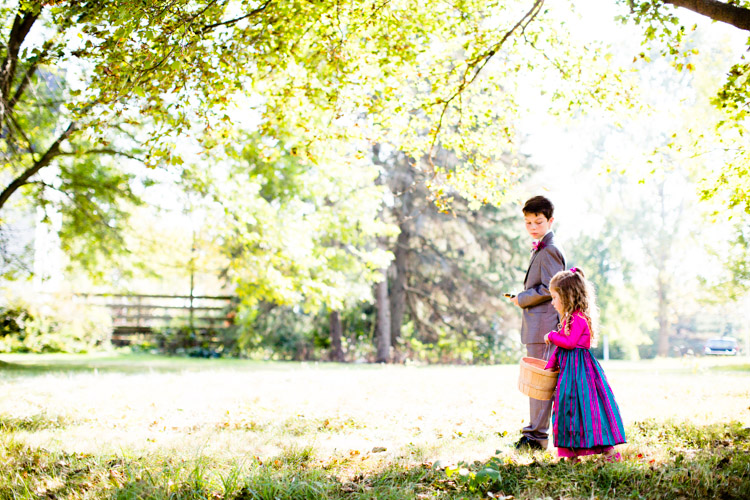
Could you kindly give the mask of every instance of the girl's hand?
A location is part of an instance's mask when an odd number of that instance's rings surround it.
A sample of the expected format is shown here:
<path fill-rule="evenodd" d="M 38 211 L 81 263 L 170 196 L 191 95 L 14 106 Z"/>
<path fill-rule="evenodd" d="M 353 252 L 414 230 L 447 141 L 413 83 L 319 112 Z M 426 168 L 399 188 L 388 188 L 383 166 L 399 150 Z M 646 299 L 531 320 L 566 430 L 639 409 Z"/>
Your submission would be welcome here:
<path fill-rule="evenodd" d="M 549 337 L 550 333 L 546 333 L 548 334 L 545 334 L 544 339 L 545 344 L 550 344 L 550 342 Z"/>

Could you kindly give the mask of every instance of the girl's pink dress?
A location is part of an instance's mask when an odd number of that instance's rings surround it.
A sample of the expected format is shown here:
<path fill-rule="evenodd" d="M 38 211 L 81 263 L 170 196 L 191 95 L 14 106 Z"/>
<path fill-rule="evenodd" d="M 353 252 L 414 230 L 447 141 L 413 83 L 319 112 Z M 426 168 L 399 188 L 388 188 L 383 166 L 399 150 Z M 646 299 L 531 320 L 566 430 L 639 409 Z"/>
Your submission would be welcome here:
<path fill-rule="evenodd" d="M 614 445 L 625 443 L 625 433 L 617 404 L 602 368 L 590 352 L 591 337 L 588 323 L 581 313 L 573 313 L 567 335 L 559 331 L 550 332 L 549 337 L 550 342 L 557 346 L 545 369 L 560 369 L 554 399 L 553 426 L 554 442 L 560 457 L 575 457 L 608 452 Z"/>

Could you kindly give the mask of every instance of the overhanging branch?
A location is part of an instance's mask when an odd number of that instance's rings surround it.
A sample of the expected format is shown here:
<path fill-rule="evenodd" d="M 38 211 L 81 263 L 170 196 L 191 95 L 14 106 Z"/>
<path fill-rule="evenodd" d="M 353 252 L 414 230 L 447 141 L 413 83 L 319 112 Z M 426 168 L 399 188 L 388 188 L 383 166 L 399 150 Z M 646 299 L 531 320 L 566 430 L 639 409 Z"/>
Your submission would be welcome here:
<path fill-rule="evenodd" d="M 511 29 L 507 31 L 499 41 L 477 56 L 472 61 L 467 61 L 467 65 L 458 88 L 448 98 L 438 102 L 443 105 L 433 136 L 428 155 L 428 160 L 432 163 L 433 152 L 443 123 L 444 118 L 452 101 L 464 92 L 464 90 L 475 81 L 484 68 L 508 39 L 518 30 L 525 31 L 526 26 L 537 17 L 544 3 L 544 0 L 535 0 L 532 6 L 529 10 Z"/>
<path fill-rule="evenodd" d="M 39 64 L 46 60 L 47 57 L 51 48 L 54 44 L 54 36 L 53 38 L 45 42 L 40 53 L 33 59 L 17 87 L 13 96 L 8 103 L 8 107 L 11 111 L 23 95 L 31 81 L 39 66 Z"/>
<path fill-rule="evenodd" d="M 13 193 L 22 186 L 28 182 L 28 180 L 43 168 L 50 164 L 53 158 L 59 155 L 59 149 L 61 144 L 77 129 L 77 124 L 72 121 L 67 128 L 55 141 L 48 149 L 41 158 L 8 185 L 0 194 L 0 210 Z"/>
<path fill-rule="evenodd" d="M 663 0 L 664 3 L 687 9 L 717 21 L 723 22 L 731 25 L 743 30 L 750 31 L 750 9 L 736 5 L 715 0 Z"/>
<path fill-rule="evenodd" d="M 114 240 L 123 245 L 124 245 L 124 239 L 116 227 L 109 224 L 101 214 L 92 213 L 87 207 L 83 205 L 69 192 L 49 184 L 40 181 L 39 184 L 45 188 L 53 190 L 65 196 L 75 207 L 77 211 L 85 216 L 92 224 L 104 227 L 106 231 L 110 233 Z M 102 248 L 107 248 L 104 244 Z"/>
<path fill-rule="evenodd" d="M 205 26 L 201 29 L 199 33 L 203 34 L 216 28 L 222 26 L 230 26 L 239 22 L 243 20 L 254 16 L 262 12 L 272 3 L 271 0 L 266 0 L 262 5 L 242 16 L 232 19 L 225 21 L 219 22 L 209 25 Z"/>
<path fill-rule="evenodd" d="M 101 155 L 120 156 L 128 158 L 136 161 L 143 162 L 144 160 L 133 155 L 125 152 L 116 150 L 109 148 L 102 148 L 98 149 L 93 149 L 75 152 L 59 152 L 57 156 L 78 156 Z"/>

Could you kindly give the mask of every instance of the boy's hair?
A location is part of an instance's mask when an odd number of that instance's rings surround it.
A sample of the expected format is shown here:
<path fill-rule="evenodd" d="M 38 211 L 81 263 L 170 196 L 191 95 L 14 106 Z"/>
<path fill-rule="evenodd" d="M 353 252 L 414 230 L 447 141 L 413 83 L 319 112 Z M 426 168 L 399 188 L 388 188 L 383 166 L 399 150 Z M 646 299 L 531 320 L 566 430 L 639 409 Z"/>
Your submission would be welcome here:
<path fill-rule="evenodd" d="M 582 314 L 588 322 L 591 336 L 591 346 L 595 347 L 598 327 L 598 309 L 596 305 L 595 291 L 584 275 L 582 270 L 575 268 L 560 271 L 554 275 L 550 281 L 549 289 L 554 291 L 559 295 L 563 311 L 561 322 L 564 334 L 569 334 L 569 323 L 572 318 L 573 313 L 578 312 Z"/>
<path fill-rule="evenodd" d="M 526 201 L 522 210 L 524 214 L 543 214 L 548 220 L 552 218 L 554 213 L 554 206 L 550 200 L 543 196 L 535 196 Z"/>

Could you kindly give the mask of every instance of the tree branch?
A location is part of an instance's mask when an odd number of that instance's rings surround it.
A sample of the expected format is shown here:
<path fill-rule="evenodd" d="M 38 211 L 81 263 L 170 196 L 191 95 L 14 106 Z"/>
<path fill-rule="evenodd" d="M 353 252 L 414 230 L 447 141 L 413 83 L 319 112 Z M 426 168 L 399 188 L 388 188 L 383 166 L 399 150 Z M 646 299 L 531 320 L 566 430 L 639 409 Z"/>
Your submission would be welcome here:
<path fill-rule="evenodd" d="M 0 67 L 0 98 L 2 99 L 0 113 L 4 114 L 10 91 L 11 84 L 14 78 L 20 48 L 34 23 L 38 19 L 39 13 L 27 12 L 23 12 L 23 18 L 20 12 L 16 14 L 12 28 L 8 38 L 7 49 L 7 54 Z"/>
<path fill-rule="evenodd" d="M 76 152 L 59 152 L 56 156 L 69 156 L 92 155 L 101 155 L 122 156 L 136 161 L 143 162 L 142 159 L 128 153 L 116 150 L 109 148 L 103 148 L 101 149 L 94 149 Z"/>
<path fill-rule="evenodd" d="M 27 145 L 28 151 L 32 156 L 32 159 L 35 153 L 34 149 L 33 144 L 30 139 L 26 134 L 22 127 L 18 122 L 15 117 L 13 113 L 9 113 L 5 115 L 5 117 L 9 124 L 7 131 L 8 134 L 7 137 L 9 145 L 13 145 L 13 128 L 15 128 L 22 138 L 26 141 Z"/>
<path fill-rule="evenodd" d="M 47 56 L 54 42 L 54 39 L 49 39 L 43 46 L 41 51 L 27 69 L 25 74 L 18 86 L 12 98 L 8 103 L 8 109 L 12 110 L 23 95 L 39 65 Z"/>
<path fill-rule="evenodd" d="M 188 45 L 193 44 L 203 35 L 212 30 L 220 26 L 230 26 L 242 20 L 258 14 L 265 10 L 271 3 L 272 0 L 266 0 L 263 5 L 238 18 L 233 19 L 216 23 L 210 25 L 204 26 L 195 32 L 199 38 L 188 41 Z M 150 67 L 146 68 L 140 72 L 140 76 L 135 80 L 131 86 L 135 86 L 135 82 L 139 80 L 144 75 L 161 67 L 172 55 L 178 48 L 182 48 L 178 44 L 174 44 L 167 54 Z M 189 28 L 195 20 L 217 2 L 214 0 L 200 12 L 192 16 L 185 24 Z"/>
<path fill-rule="evenodd" d="M 98 214 L 94 214 L 80 203 L 78 203 L 74 196 L 70 193 L 52 185 L 39 181 L 39 184 L 45 188 L 51 189 L 63 195 L 70 200 L 70 201 L 76 208 L 76 210 L 85 215 L 88 220 L 95 224 L 100 224 L 108 230 L 115 240 L 124 246 L 124 238 L 116 228 L 107 223 L 103 216 Z M 103 244 L 102 248 L 106 248 Z"/>
<path fill-rule="evenodd" d="M 28 86 L 32 78 L 38 67 L 37 63 L 33 63 L 27 70 L 22 80 L 19 84 L 13 96 L 7 105 L 8 111 L 12 110 L 20 99 Z"/>
<path fill-rule="evenodd" d="M 428 305 L 440 321 L 442 323 L 458 333 L 461 333 L 461 329 L 451 324 L 444 318 L 443 313 L 440 309 L 441 307 L 450 310 L 451 308 L 449 305 L 441 304 L 439 300 L 435 299 L 432 295 L 416 288 L 404 285 L 404 290 L 407 294 L 412 293 L 422 297 L 424 302 Z"/>
<path fill-rule="evenodd" d="M 502 46 L 520 27 L 523 32 L 528 24 L 535 19 L 541 10 L 544 0 L 535 0 L 531 8 L 510 30 L 505 33 L 501 39 L 487 50 L 470 61 L 467 62 L 467 66 L 462 77 L 462 80 L 455 92 L 447 99 L 437 102 L 444 105 L 434 132 L 428 155 L 428 160 L 432 164 L 433 153 L 443 122 L 445 116 L 448 110 L 450 103 L 464 91 L 467 87 L 473 83 L 487 64 Z"/>
<path fill-rule="evenodd" d="M 734 26 L 743 30 L 750 31 L 750 9 L 736 5 L 715 0 L 663 0 L 664 3 L 687 9 L 717 21 L 723 22 Z"/>
<path fill-rule="evenodd" d="M 236 23 L 253 16 L 258 14 L 264 11 L 272 2 L 272 0 L 266 0 L 262 5 L 255 9 L 240 17 L 225 21 L 220 22 L 205 26 L 199 31 L 200 34 L 204 34 L 209 31 L 221 26 L 230 26 Z"/>
<path fill-rule="evenodd" d="M 65 140 L 77 129 L 77 124 L 72 121 L 67 128 L 55 141 L 48 149 L 43 156 L 30 167 L 8 185 L 0 194 L 0 210 L 13 193 L 22 186 L 27 183 L 28 179 L 35 175 L 38 171 L 47 166 L 51 162 L 53 158 L 59 155 L 59 150 L 61 143 Z"/>
<path fill-rule="evenodd" d="M 417 330 L 420 333 L 422 333 L 422 329 L 432 336 L 435 342 L 439 337 L 438 333 L 432 325 L 425 321 L 420 318 L 416 309 L 416 305 L 414 303 L 414 298 L 412 294 L 407 291 L 405 294 L 407 307 L 409 308 L 410 313 L 410 317 L 415 321 Z"/>

